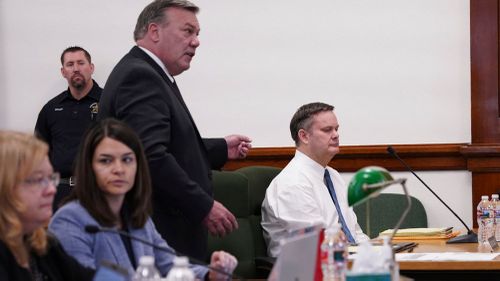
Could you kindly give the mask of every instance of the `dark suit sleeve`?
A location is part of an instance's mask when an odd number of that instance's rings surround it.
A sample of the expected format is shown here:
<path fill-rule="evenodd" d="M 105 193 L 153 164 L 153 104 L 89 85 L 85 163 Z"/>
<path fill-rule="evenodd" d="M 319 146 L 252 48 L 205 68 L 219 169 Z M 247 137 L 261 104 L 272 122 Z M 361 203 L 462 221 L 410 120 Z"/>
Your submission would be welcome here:
<path fill-rule="evenodd" d="M 227 144 L 224 138 L 204 138 L 203 141 L 208 153 L 209 158 L 211 167 L 211 169 L 216 170 L 220 170 L 227 161 Z"/>
<path fill-rule="evenodd" d="M 115 99 L 112 104 L 116 117 L 129 125 L 137 132 L 143 143 L 148 159 L 151 176 L 154 187 L 155 201 L 173 205 L 181 210 L 184 215 L 191 221 L 199 224 L 209 212 L 213 204 L 213 198 L 194 181 L 189 176 L 170 152 L 172 129 L 172 121 L 181 122 L 177 120 L 172 120 L 173 116 L 169 105 L 173 96 L 170 88 L 159 74 L 149 67 L 138 65 L 133 65 L 122 72 L 113 86 L 106 85 L 102 99 L 106 99 L 106 91 L 115 91 Z"/>

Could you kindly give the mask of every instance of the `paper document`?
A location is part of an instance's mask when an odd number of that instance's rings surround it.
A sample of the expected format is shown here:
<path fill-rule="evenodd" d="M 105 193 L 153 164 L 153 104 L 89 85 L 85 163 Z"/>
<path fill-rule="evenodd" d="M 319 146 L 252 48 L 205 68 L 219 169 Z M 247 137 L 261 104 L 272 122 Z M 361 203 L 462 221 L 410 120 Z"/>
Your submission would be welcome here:
<path fill-rule="evenodd" d="M 400 229 L 396 232 L 395 236 L 441 236 L 446 235 L 452 233 L 452 227 L 448 227 L 446 228 L 412 228 Z M 393 230 L 389 229 L 384 231 L 379 234 L 381 235 L 392 235 Z"/>
<path fill-rule="evenodd" d="M 486 253 L 464 252 L 445 252 L 443 253 L 396 253 L 396 261 L 458 261 L 489 261 L 495 259 L 500 253 Z"/>

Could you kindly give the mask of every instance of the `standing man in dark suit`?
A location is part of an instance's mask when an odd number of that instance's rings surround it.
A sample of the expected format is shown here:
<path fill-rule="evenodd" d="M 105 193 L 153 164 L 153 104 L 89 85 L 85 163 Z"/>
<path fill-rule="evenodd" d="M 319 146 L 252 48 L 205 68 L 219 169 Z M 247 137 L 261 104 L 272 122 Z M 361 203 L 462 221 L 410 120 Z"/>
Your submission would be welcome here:
<path fill-rule="evenodd" d="M 220 169 L 228 159 L 244 158 L 251 146 L 249 137 L 233 135 L 218 139 L 202 139 L 200 134 L 176 84 L 173 77 L 189 69 L 191 61 L 200 43 L 198 37 L 200 29 L 196 14 L 200 8 L 186 0 L 157 0 L 145 7 L 139 16 L 134 33 L 134 38 L 137 44 L 116 66 L 110 75 L 103 91 L 98 118 L 113 117 L 124 121 L 138 133 L 143 143 L 148 159 L 153 185 L 153 218 L 159 231 L 173 248 L 185 254 L 202 259 L 206 257 L 207 230 L 214 235 L 223 236 L 236 229 L 238 225 L 234 216 L 221 204 L 213 199 L 211 180 L 211 169 Z"/>

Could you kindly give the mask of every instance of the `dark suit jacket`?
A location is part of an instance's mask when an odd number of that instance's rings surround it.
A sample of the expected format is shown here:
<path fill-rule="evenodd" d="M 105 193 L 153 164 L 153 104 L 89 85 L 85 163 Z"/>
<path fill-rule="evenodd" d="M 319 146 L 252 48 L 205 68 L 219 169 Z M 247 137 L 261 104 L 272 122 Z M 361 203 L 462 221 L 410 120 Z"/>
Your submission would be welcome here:
<path fill-rule="evenodd" d="M 153 219 L 159 231 L 173 248 L 183 253 L 202 259 L 206 257 L 207 229 L 201 222 L 209 212 L 213 204 L 213 194 L 211 182 L 211 169 L 219 169 L 227 160 L 227 146 L 224 139 L 202 139 L 190 114 L 178 90 L 169 79 L 161 67 L 148 55 L 136 46 L 116 65 L 109 77 L 102 93 L 98 120 L 109 116 L 123 121 L 133 128 L 142 140 L 148 159 L 153 185 L 153 204 L 154 208 Z"/>

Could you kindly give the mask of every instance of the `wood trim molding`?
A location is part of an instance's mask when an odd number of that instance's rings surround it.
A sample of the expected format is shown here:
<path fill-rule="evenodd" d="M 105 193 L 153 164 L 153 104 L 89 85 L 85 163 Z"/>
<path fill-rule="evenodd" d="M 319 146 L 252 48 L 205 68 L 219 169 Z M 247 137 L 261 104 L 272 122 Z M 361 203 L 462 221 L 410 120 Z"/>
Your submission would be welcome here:
<path fill-rule="evenodd" d="M 500 172 L 500 145 L 494 144 L 486 144 L 472 145 L 464 143 L 453 143 L 449 144 L 421 144 L 393 145 L 393 147 L 404 160 L 415 170 L 425 171 L 434 170 L 467 170 L 473 172 Z M 330 165 L 341 172 L 352 172 L 366 166 L 373 165 L 382 166 L 392 171 L 403 171 L 405 170 L 399 162 L 391 157 L 386 151 L 388 145 L 362 145 L 358 146 L 341 146 L 341 150 L 339 154 L 335 156 Z M 268 147 L 266 148 L 253 148 L 246 159 L 242 160 L 234 160 L 230 161 L 224 166 L 224 170 L 235 170 L 242 167 L 258 165 L 278 167 L 283 168 L 294 157 L 295 147 Z"/>
<path fill-rule="evenodd" d="M 467 160 L 467 170 L 475 173 L 478 172 L 482 173 L 489 172 L 500 172 L 500 144 L 476 144 L 474 145 L 465 146 L 461 148 L 461 154 L 465 156 Z"/>
<path fill-rule="evenodd" d="M 453 143 L 451 144 L 421 144 L 393 145 L 393 147 L 404 160 L 415 170 L 467 170 L 467 160 L 463 153 L 468 144 L 464 143 Z M 353 172 L 363 167 L 373 165 L 383 166 L 389 170 L 396 171 L 402 171 L 406 169 L 400 163 L 386 152 L 387 145 L 360 145 L 358 146 L 341 146 L 340 153 L 334 157 L 330 165 L 341 172 Z M 246 159 L 229 161 L 224 167 L 224 170 L 233 170 L 247 166 L 259 165 L 279 167 L 283 168 L 294 157 L 295 147 L 268 147 L 266 148 L 253 148 L 248 155 Z"/>

